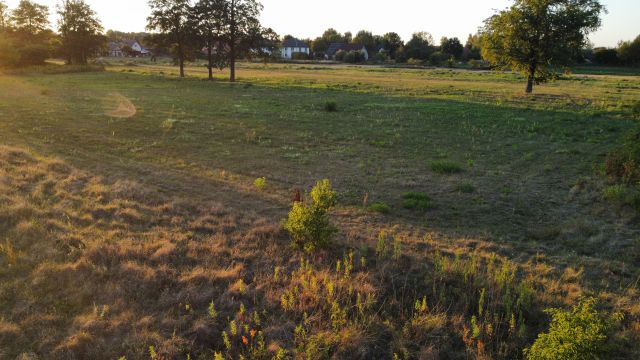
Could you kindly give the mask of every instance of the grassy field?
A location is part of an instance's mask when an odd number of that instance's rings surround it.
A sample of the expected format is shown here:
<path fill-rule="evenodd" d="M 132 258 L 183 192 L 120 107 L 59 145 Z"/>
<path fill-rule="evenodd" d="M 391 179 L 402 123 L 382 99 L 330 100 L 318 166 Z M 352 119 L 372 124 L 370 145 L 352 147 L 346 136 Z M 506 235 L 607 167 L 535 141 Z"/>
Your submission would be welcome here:
<path fill-rule="evenodd" d="M 598 173 L 606 155 L 635 123 L 632 107 L 640 98 L 640 77 L 628 75 L 575 75 L 536 88 L 533 96 L 524 96 L 524 79 L 514 74 L 437 69 L 390 69 L 381 67 L 241 64 L 238 83 L 205 81 L 206 68 L 190 66 L 187 79 L 178 80 L 176 68 L 160 65 L 112 63 L 105 72 L 0 75 L 0 181 L 0 359 L 31 353 L 44 358 L 154 358 L 211 358 L 217 350 L 229 358 L 305 358 L 359 358 L 517 358 L 548 325 L 547 307 L 574 305 L 582 296 L 596 296 L 608 311 L 622 311 L 626 317 L 613 339 L 612 359 L 640 357 L 640 225 L 634 209 L 613 206 L 602 198 L 606 182 Z M 340 231 L 332 248 L 310 256 L 290 248 L 279 221 L 286 216 L 294 189 L 306 190 L 325 177 L 339 191 L 339 205 L 331 215 Z M 406 192 L 429 196 L 429 208 L 406 208 Z M 257 190 L 253 180 L 266 177 L 266 188 Z M 336 111 L 326 111 L 328 103 L 335 103 Z M 427 308 L 413 306 L 423 298 Z"/>

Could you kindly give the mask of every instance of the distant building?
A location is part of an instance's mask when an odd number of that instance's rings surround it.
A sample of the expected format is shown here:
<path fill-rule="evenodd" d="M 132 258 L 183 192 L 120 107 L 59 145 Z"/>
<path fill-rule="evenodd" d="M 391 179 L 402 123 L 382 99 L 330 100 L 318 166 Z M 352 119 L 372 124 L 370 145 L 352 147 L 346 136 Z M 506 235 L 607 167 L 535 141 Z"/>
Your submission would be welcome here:
<path fill-rule="evenodd" d="M 334 59 L 337 52 L 340 51 L 350 52 L 353 51 L 358 51 L 362 53 L 366 62 L 369 60 L 369 54 L 365 46 L 360 44 L 335 43 L 331 43 L 325 53 L 326 59 Z"/>
<path fill-rule="evenodd" d="M 289 38 L 282 43 L 281 48 L 281 57 L 284 59 L 292 59 L 295 53 L 303 53 L 309 55 L 310 53 L 310 49 L 309 45 L 305 42 L 295 38 Z"/>
<path fill-rule="evenodd" d="M 150 55 L 150 51 L 146 49 L 136 40 L 122 40 L 124 41 L 110 42 L 108 44 L 108 56 L 113 57 L 144 57 Z"/>

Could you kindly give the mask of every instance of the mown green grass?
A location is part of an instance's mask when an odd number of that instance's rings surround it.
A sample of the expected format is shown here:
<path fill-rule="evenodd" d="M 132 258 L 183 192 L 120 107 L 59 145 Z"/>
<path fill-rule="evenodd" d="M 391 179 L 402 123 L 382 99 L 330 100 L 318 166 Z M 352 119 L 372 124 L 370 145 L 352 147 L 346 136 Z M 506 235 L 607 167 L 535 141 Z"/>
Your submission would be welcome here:
<path fill-rule="evenodd" d="M 437 234 L 466 249 L 481 243 L 526 268 L 563 274 L 563 268 L 585 268 L 582 279 L 562 282 L 582 290 L 562 295 L 569 304 L 582 292 L 612 291 L 614 299 L 636 300 L 634 280 L 640 275 L 635 237 L 639 228 L 632 215 L 617 212 L 605 201 L 597 171 L 606 154 L 616 146 L 623 133 L 634 125 L 632 107 L 640 96 L 640 78 L 632 76 L 578 76 L 536 87 L 534 96 L 523 96 L 524 79 L 512 74 L 436 69 L 432 70 L 392 69 L 379 67 L 241 64 L 239 83 L 229 84 L 220 73 L 214 83 L 206 81 L 203 67 L 189 67 L 187 80 L 177 79 L 175 68 L 160 65 L 108 66 L 106 72 L 50 75 L 0 75 L 0 142 L 63 158 L 76 167 L 104 177 L 108 182 L 123 178 L 135 179 L 168 195 L 194 200 L 207 199 L 278 220 L 287 213 L 292 189 L 308 189 L 318 179 L 329 178 L 341 196 L 335 222 L 351 238 L 385 226 Z M 361 218 L 363 198 L 371 198 L 395 211 L 374 218 Z M 403 194 L 426 194 L 435 207 L 407 206 Z M 433 163 L 456 164 L 465 171 L 433 172 Z M 256 191 L 255 178 L 269 178 L 265 191 Z M 338 112 L 327 112 L 324 105 L 335 102 Z M 616 274 L 615 291 L 609 285 L 611 274 Z M 628 320 L 637 323 L 637 313 Z M 628 313 L 638 310 L 629 305 Z"/>

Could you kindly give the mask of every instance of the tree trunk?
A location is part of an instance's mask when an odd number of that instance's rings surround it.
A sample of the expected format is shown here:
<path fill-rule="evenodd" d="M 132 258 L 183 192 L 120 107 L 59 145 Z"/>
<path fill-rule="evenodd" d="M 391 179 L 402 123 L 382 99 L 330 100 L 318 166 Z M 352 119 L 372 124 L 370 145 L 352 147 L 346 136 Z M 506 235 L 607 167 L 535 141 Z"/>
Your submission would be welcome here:
<path fill-rule="evenodd" d="M 236 81 L 235 68 L 236 57 L 235 50 L 235 46 L 232 41 L 230 48 L 230 82 L 234 82 Z"/>
<path fill-rule="evenodd" d="M 527 84 L 526 91 L 527 94 L 531 94 L 533 92 L 533 88 L 535 79 L 536 63 L 532 63 L 529 67 L 529 72 Z"/>
<path fill-rule="evenodd" d="M 213 81 L 213 63 L 212 48 L 212 44 L 210 43 L 208 47 L 208 65 L 209 81 Z"/>

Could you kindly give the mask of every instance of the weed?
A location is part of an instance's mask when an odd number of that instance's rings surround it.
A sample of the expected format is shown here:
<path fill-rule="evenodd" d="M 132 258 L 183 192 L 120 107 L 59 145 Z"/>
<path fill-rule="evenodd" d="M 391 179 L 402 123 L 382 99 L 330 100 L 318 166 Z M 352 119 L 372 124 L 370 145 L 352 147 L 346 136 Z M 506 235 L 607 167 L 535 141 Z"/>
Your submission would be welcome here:
<path fill-rule="evenodd" d="M 327 112 L 336 112 L 338 111 L 338 107 L 336 102 L 334 101 L 327 101 L 324 105 L 324 110 Z"/>
<path fill-rule="evenodd" d="M 437 173 L 442 174 L 453 174 L 462 172 L 462 167 L 455 163 L 449 161 L 443 160 L 437 160 L 430 163 L 431 170 Z"/>
<path fill-rule="evenodd" d="M 299 202 L 294 203 L 288 217 L 283 224 L 284 228 L 288 231 L 292 239 L 292 244 L 297 247 L 302 248 L 309 252 L 319 248 L 327 247 L 337 230 L 331 223 L 327 211 L 336 204 L 336 192 L 332 189 L 329 180 L 324 180 L 318 182 L 311 192 L 312 203 L 310 204 Z"/>
<path fill-rule="evenodd" d="M 621 313 L 610 314 L 596 309 L 596 299 L 590 298 L 582 301 L 569 311 L 555 308 L 546 310 L 553 318 L 548 332 L 539 334 L 534 344 L 523 352 L 528 360 L 536 360 L 555 359 L 562 360 L 579 359 L 606 358 L 606 348 L 605 344 L 612 330 L 619 324 L 623 317 Z"/>
<path fill-rule="evenodd" d="M 473 184 L 469 183 L 464 183 L 462 184 L 457 186 L 456 188 L 456 192 L 468 194 L 474 193 L 476 190 L 475 186 Z"/>
<path fill-rule="evenodd" d="M 260 191 L 262 191 L 266 188 L 267 184 L 267 181 L 265 177 L 260 177 L 262 178 L 257 178 L 254 182 L 254 187 Z"/>
<path fill-rule="evenodd" d="M 405 209 L 414 210 L 425 211 L 430 209 L 433 207 L 431 199 L 429 196 L 423 193 L 412 192 L 408 192 L 403 195 L 403 206 Z"/>
<path fill-rule="evenodd" d="M 387 214 L 391 213 L 391 209 L 390 206 L 385 203 L 380 202 L 374 203 L 373 203 L 368 206 L 369 211 L 375 212 L 383 214 Z"/>

